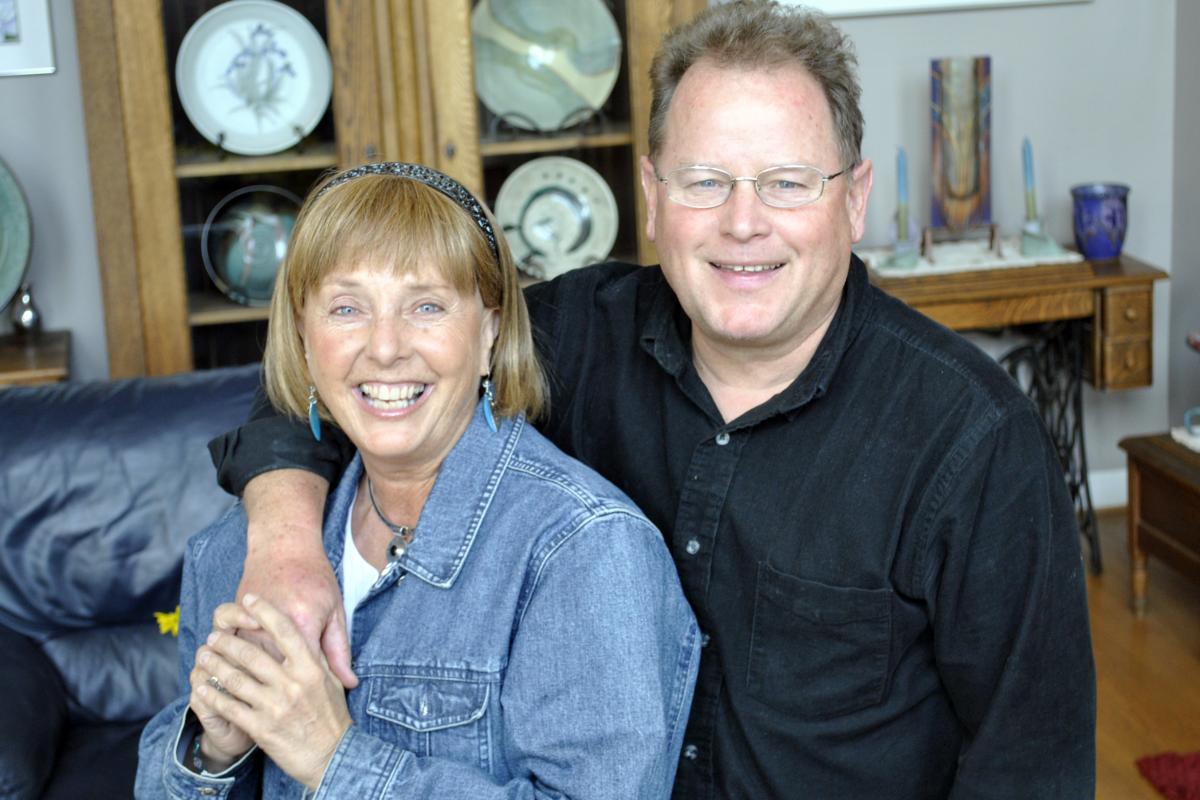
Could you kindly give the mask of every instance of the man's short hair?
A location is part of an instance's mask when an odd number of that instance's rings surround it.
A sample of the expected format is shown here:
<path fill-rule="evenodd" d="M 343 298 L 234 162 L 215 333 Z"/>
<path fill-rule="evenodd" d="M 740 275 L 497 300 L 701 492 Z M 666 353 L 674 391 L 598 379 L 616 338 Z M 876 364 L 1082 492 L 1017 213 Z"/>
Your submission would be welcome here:
<path fill-rule="evenodd" d="M 861 90 L 857 76 L 857 61 L 851 40 L 820 13 L 793 6 L 782 6 L 772 0 L 737 0 L 709 8 L 667 36 L 651 64 L 652 99 L 649 137 L 650 157 L 655 158 L 664 146 L 666 119 L 675 90 L 687 69 L 705 59 L 722 68 L 767 69 L 785 66 L 800 66 L 821 85 L 831 110 L 843 168 L 860 162 L 863 119 L 859 105 Z"/>

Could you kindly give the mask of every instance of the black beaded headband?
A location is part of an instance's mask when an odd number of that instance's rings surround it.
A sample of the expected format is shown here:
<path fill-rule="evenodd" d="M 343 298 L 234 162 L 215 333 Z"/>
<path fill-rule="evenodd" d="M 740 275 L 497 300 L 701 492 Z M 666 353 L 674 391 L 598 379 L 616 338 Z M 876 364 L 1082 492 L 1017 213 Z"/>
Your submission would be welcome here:
<path fill-rule="evenodd" d="M 318 191 L 316 198 L 337 186 L 366 175 L 387 175 L 411 179 L 435 189 L 452 200 L 469 213 L 484 235 L 499 264 L 500 259 L 499 250 L 493 228 L 478 200 L 463 186 L 451 177 L 423 165 L 401 162 L 376 162 L 356 167 L 340 173 Z"/>

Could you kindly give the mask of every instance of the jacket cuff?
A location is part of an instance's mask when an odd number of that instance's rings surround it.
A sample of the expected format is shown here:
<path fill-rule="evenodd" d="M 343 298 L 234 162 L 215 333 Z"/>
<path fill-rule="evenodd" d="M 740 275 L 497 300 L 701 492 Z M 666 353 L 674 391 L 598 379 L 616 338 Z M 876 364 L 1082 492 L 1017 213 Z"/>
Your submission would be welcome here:
<path fill-rule="evenodd" d="M 381 797 L 400 784 L 399 775 L 407 763 L 416 757 L 409 752 L 362 732 L 357 726 L 352 725 L 344 734 L 328 765 L 313 800 L 332 800 L 349 797 Z"/>

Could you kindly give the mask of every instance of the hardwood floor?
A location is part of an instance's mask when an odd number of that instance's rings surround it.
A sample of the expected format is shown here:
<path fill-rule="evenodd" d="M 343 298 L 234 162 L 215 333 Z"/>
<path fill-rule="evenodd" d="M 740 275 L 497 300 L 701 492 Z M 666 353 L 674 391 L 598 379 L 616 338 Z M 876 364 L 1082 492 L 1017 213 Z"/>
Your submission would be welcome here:
<path fill-rule="evenodd" d="M 1126 543 L 1126 519 L 1124 509 L 1100 513 L 1099 520 L 1105 573 L 1088 578 L 1089 605 L 1097 674 L 1098 712 L 1097 739 L 1097 799 L 1102 800 L 1163 800 L 1137 770 L 1135 758 L 1164 751 L 1188 752 L 1200 750 L 1200 584 L 1192 582 L 1154 558 L 1149 559 L 1147 614 L 1139 621 L 1129 608 L 1130 563 Z"/>

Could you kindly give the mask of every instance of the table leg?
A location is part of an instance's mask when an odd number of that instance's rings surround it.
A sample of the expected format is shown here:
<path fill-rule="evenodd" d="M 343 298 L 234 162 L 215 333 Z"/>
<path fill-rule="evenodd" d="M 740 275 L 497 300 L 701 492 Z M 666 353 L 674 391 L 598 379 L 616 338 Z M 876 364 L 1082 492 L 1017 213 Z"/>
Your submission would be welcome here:
<path fill-rule="evenodd" d="M 1131 584 L 1130 605 L 1137 617 L 1144 617 L 1146 610 L 1147 574 L 1147 556 L 1141 548 L 1139 538 L 1141 477 L 1139 468 L 1133 459 L 1129 459 L 1128 468 L 1127 537 L 1131 568 Z"/>
<path fill-rule="evenodd" d="M 1074 506 L 1081 534 L 1088 543 L 1092 573 L 1099 575 L 1102 571 L 1099 535 L 1088 479 L 1088 467 L 1083 431 L 1083 398 L 1085 334 L 1081 320 L 1067 320 L 1036 326 L 1026 326 L 1020 331 L 1033 337 L 1029 343 L 1014 348 L 1000 358 L 1000 362 L 1034 402 L 1054 442 Z"/>

